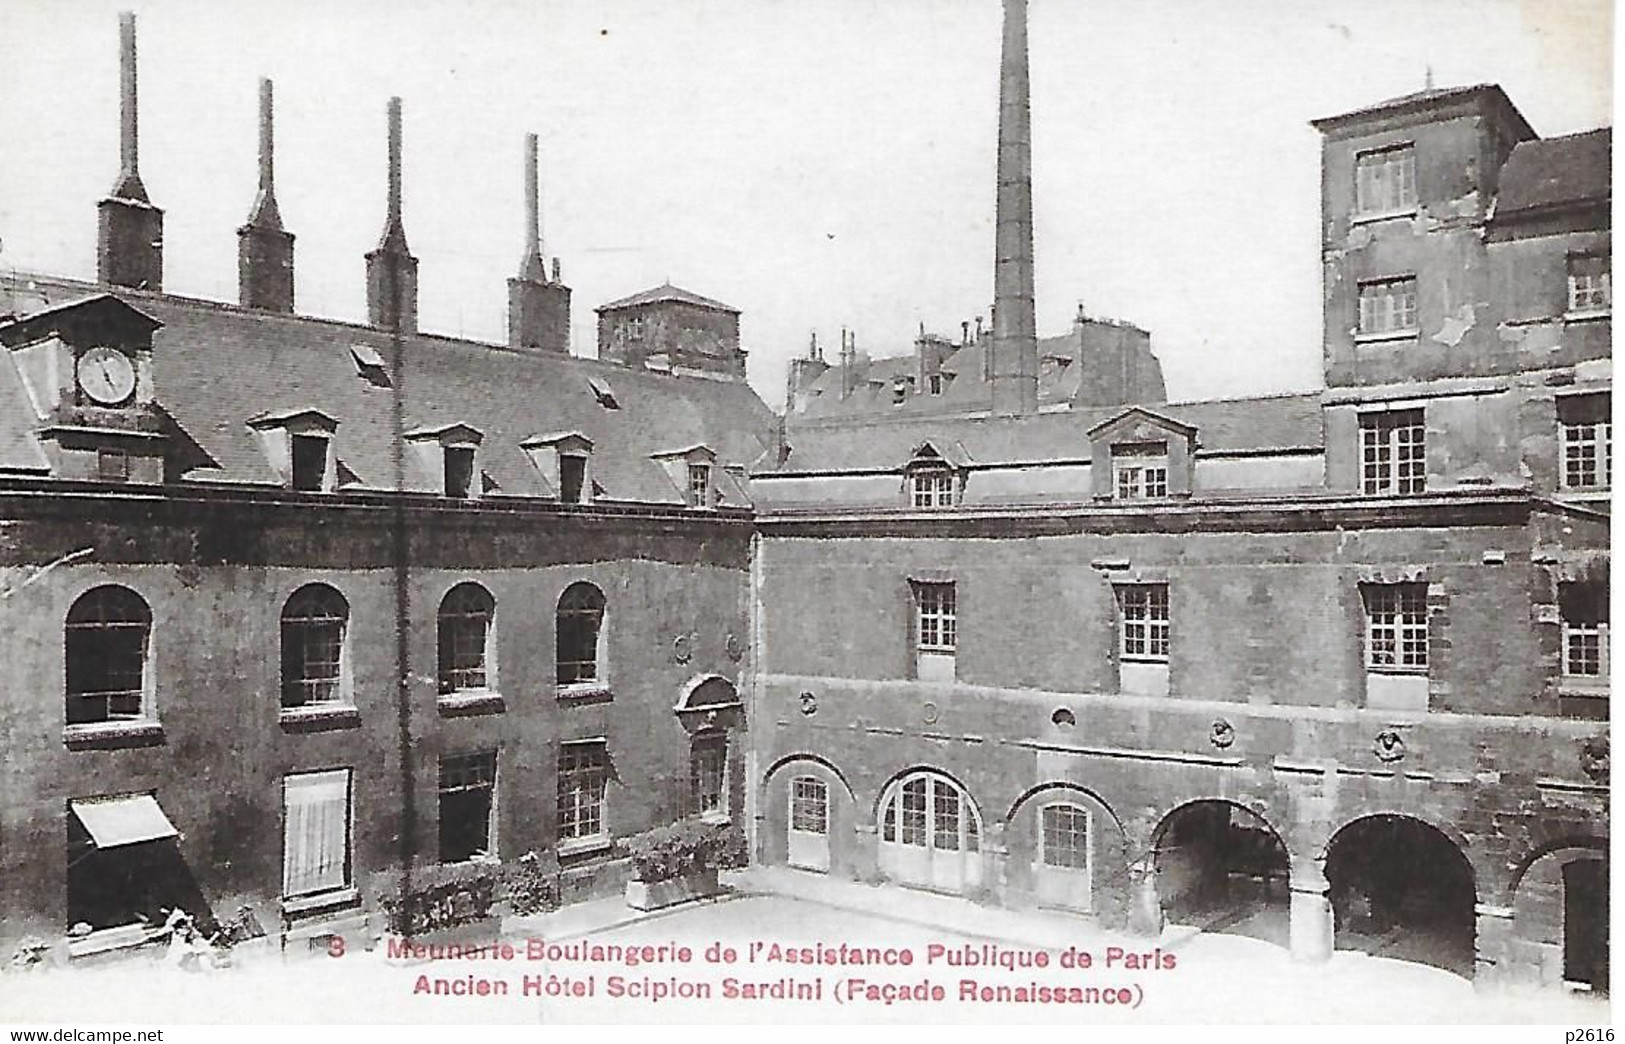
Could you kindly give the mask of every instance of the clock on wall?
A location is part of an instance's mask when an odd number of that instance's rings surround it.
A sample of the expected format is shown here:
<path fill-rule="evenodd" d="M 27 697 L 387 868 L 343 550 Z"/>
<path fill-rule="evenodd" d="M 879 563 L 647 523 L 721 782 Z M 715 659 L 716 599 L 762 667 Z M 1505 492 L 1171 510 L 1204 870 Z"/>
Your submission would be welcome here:
<path fill-rule="evenodd" d="M 135 388 L 136 376 L 132 360 L 123 352 L 113 347 L 97 346 L 87 350 L 80 356 L 77 366 L 77 379 L 80 388 L 89 399 L 100 405 L 113 405 L 127 400 Z"/>

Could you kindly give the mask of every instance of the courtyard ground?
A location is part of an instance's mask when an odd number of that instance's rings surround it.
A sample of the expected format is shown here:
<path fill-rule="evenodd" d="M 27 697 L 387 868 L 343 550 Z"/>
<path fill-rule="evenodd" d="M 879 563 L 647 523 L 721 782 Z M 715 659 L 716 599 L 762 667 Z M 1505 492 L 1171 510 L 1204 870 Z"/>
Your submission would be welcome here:
<path fill-rule="evenodd" d="M 515 947 L 513 958 L 408 960 L 348 939 L 343 956 L 265 957 L 219 972 L 193 973 L 150 962 L 0 976 L 0 1020 L 26 1023 L 284 1023 L 787 1022 L 1370 1023 L 1526 1023 L 1596 1025 L 1609 1021 L 1605 1003 L 1556 993 L 1513 996 L 1476 992 L 1466 980 L 1435 968 L 1343 950 L 1319 966 L 1295 963 L 1282 948 L 1262 940 L 1172 926 L 1156 941 L 1111 935 L 1085 919 L 1057 913 L 999 910 L 946 896 L 845 882 L 785 870 L 757 869 L 732 877 L 732 896 L 652 914 L 632 912 L 617 899 L 580 904 L 544 917 L 509 920 L 501 937 Z M 690 947 L 691 960 L 628 960 L 527 959 L 529 939 L 622 947 Z M 821 958 L 842 946 L 909 952 L 912 964 L 866 965 L 790 962 L 785 956 Z M 1049 966 L 998 968 L 1001 959 L 1016 965 L 1042 949 Z M 1091 955 L 1089 968 L 1062 967 L 1066 953 Z M 726 995 L 733 994 L 801 992 L 801 1000 Z M 437 981 L 450 990 L 506 989 L 506 993 L 434 993 Z M 915 999 L 922 992 L 941 986 L 941 1000 Z"/>

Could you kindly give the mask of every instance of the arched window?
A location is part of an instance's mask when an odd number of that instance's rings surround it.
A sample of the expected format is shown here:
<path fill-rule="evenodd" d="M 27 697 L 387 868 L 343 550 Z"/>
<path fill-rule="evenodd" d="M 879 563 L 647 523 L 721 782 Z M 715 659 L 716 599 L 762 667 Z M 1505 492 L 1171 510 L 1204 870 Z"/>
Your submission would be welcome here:
<path fill-rule="evenodd" d="M 591 583 L 580 582 L 570 585 L 563 593 L 558 604 L 556 623 L 557 684 L 563 686 L 603 683 L 603 673 L 601 669 L 602 625 L 605 609 L 605 600 L 601 591 Z"/>
<path fill-rule="evenodd" d="M 285 708 L 348 703 L 350 699 L 346 676 L 346 637 L 349 607 L 340 592 L 324 584 L 310 584 L 298 589 L 287 601 L 281 614 L 281 656 L 282 670 L 281 705 Z"/>
<path fill-rule="evenodd" d="M 69 725 L 140 719 L 150 716 L 152 707 L 144 705 L 151 620 L 151 610 L 140 596 L 127 588 L 108 585 L 95 588 L 82 595 L 68 611 L 65 627 L 66 674 L 66 720 Z"/>
<path fill-rule="evenodd" d="M 492 687 L 489 651 L 495 599 L 477 583 L 467 582 L 453 587 L 442 601 L 438 615 L 438 687 L 441 694 L 486 690 Z"/>

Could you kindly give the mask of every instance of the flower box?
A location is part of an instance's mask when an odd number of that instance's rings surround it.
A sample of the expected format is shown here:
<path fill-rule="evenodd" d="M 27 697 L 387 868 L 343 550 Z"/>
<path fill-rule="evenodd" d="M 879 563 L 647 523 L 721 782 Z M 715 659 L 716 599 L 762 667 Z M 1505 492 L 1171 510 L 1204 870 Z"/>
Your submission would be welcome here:
<path fill-rule="evenodd" d="M 649 911 L 719 894 L 721 890 L 716 867 L 707 867 L 675 878 L 652 882 L 632 880 L 627 883 L 625 891 L 625 904 L 635 910 Z"/>

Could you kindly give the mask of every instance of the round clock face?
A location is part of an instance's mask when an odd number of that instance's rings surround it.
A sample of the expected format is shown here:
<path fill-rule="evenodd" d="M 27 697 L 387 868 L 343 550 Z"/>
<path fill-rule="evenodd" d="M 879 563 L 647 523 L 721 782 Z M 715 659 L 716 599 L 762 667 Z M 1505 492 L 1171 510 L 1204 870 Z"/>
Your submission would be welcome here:
<path fill-rule="evenodd" d="M 79 359 L 77 374 L 80 387 L 90 399 L 99 404 L 110 405 L 125 401 L 134 389 L 136 376 L 130 357 L 115 348 L 101 346 L 88 349 Z"/>

